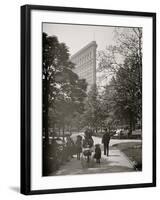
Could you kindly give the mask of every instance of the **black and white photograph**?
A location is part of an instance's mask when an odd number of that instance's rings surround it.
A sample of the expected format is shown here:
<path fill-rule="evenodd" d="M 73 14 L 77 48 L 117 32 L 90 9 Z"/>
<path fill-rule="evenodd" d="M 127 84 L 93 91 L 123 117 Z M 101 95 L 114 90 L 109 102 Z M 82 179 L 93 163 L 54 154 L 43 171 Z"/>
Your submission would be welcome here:
<path fill-rule="evenodd" d="M 21 193 L 26 194 L 35 194 L 88 191 L 148 187 L 154 187 L 156 183 L 156 78 L 156 60 L 155 56 L 156 48 L 156 33 L 155 29 L 156 15 L 152 13 L 95 9 L 28 5 L 24 5 L 21 9 L 21 45 L 22 51 L 21 56 L 22 60 L 21 65 L 21 140 Z"/>
<path fill-rule="evenodd" d="M 140 172 L 143 170 L 142 153 L 143 137 L 142 130 L 142 96 L 143 92 L 142 87 L 142 71 L 143 65 L 142 61 L 143 51 L 143 27 L 137 27 L 109 26 L 74 24 L 52 23 L 43 22 L 42 25 L 42 85 L 43 105 L 42 109 L 43 117 L 43 129 L 42 138 L 43 142 L 42 167 L 42 176 L 52 176 L 75 175 L 105 173 Z"/>

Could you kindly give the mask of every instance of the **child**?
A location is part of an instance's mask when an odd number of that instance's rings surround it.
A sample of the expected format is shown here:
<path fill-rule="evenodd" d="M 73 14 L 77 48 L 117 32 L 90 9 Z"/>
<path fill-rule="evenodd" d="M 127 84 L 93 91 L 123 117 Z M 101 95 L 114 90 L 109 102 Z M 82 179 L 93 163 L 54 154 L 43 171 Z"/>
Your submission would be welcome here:
<path fill-rule="evenodd" d="M 96 144 L 95 147 L 95 151 L 94 158 L 96 159 L 96 163 L 99 163 L 100 165 L 101 153 L 101 149 L 99 144 Z"/>

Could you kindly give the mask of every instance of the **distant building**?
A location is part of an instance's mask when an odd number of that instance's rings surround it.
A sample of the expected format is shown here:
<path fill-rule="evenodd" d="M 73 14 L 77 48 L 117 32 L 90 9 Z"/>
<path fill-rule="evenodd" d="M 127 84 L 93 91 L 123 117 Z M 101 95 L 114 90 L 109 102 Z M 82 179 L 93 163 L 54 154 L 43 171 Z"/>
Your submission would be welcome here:
<path fill-rule="evenodd" d="M 87 84 L 88 82 L 88 86 L 87 90 L 89 90 L 92 85 L 95 84 L 96 84 L 96 52 L 97 46 L 96 41 L 93 41 L 91 42 L 85 46 L 72 56 L 71 57 L 71 61 L 76 64 L 74 71 L 74 72 L 78 74 L 79 78 L 87 79 L 86 80 Z"/>

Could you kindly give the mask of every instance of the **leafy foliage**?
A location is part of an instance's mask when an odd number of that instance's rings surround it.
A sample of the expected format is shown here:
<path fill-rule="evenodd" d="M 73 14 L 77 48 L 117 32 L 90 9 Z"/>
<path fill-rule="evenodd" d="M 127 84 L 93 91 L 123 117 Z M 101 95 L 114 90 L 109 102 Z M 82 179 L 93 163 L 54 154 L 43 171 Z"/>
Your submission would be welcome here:
<path fill-rule="evenodd" d="M 109 106 L 112 114 L 112 118 L 118 120 L 122 123 L 130 124 L 130 128 L 131 132 L 134 127 L 137 120 L 142 120 L 142 28 L 133 28 L 129 29 L 121 28 L 116 28 L 116 38 L 115 36 L 116 43 L 114 46 L 110 46 L 106 48 L 106 50 L 99 52 L 99 71 L 106 72 L 107 76 L 105 77 L 109 80 L 107 84 L 107 90 L 112 89 L 112 96 L 109 91 L 106 91 L 103 98 L 108 98 L 109 101 L 112 102 Z"/>
<path fill-rule="evenodd" d="M 49 36 L 45 33 L 43 33 L 43 125 L 45 132 L 46 140 L 48 137 L 48 127 L 52 127 L 55 131 L 55 126 L 59 125 L 60 127 L 65 128 L 65 124 L 67 123 L 69 119 L 73 118 L 75 112 L 82 112 L 83 108 L 83 101 L 86 96 L 86 91 L 87 85 L 85 80 L 79 78 L 77 74 L 73 72 L 74 64 L 70 61 L 69 56 L 69 51 L 67 46 L 63 43 L 59 42 L 56 36 Z"/>

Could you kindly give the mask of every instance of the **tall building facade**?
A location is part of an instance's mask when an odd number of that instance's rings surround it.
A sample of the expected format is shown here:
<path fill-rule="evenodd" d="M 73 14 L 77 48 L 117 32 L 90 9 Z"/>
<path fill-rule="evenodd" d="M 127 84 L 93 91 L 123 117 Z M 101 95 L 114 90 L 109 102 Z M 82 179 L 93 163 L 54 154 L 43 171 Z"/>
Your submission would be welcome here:
<path fill-rule="evenodd" d="M 88 84 L 87 90 L 89 91 L 89 90 L 93 84 L 96 84 L 96 52 L 97 46 L 96 41 L 93 41 L 91 42 L 85 46 L 72 56 L 71 55 L 71 60 L 75 65 L 75 67 L 74 72 L 78 74 L 79 78 L 87 79 L 86 80 L 86 81 Z"/>

